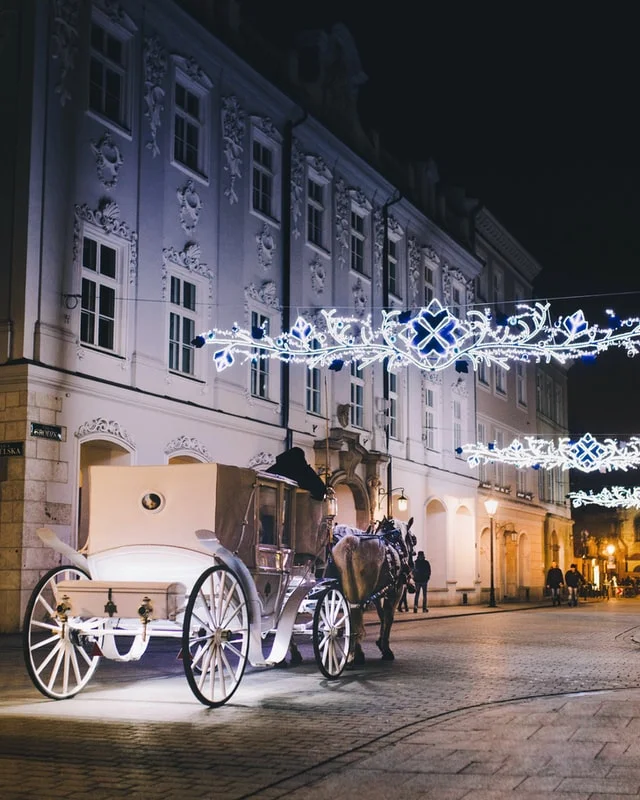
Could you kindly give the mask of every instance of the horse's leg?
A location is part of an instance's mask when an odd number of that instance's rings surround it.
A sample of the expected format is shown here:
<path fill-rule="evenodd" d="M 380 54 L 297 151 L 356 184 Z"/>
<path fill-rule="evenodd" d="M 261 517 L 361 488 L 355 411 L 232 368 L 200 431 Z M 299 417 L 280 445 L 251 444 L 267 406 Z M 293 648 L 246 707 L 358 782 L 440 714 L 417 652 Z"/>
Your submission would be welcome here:
<path fill-rule="evenodd" d="M 293 666 L 298 666 L 303 662 L 303 658 L 296 644 L 292 638 L 290 641 L 289 649 L 290 653 L 290 664 Z"/>
<path fill-rule="evenodd" d="M 385 599 L 382 607 L 378 609 L 380 620 L 380 636 L 376 643 L 382 654 L 382 660 L 394 660 L 395 656 L 389 646 L 391 626 L 392 626 L 397 602 L 398 592 L 390 592 Z"/>
<path fill-rule="evenodd" d="M 348 664 L 348 669 L 357 666 L 362 666 L 365 662 L 365 658 L 361 643 L 364 638 L 365 633 L 363 613 L 361 607 L 351 607 L 351 618 L 354 641 L 354 646 L 352 651 L 349 655 Z"/>

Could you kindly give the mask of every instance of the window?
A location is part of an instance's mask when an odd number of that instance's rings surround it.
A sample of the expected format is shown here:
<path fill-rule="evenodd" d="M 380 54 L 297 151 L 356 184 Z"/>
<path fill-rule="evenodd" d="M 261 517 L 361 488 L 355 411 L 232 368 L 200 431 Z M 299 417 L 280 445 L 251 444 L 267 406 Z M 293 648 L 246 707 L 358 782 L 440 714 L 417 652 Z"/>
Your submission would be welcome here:
<path fill-rule="evenodd" d="M 519 361 L 516 364 L 516 374 L 517 400 L 518 404 L 527 407 L 527 379 L 526 364 Z"/>
<path fill-rule="evenodd" d="M 307 238 L 309 242 L 319 247 L 324 248 L 325 194 L 325 184 L 321 183 L 310 177 L 307 179 Z"/>
<path fill-rule="evenodd" d="M 202 172 L 202 113 L 200 97 L 177 80 L 175 84 L 174 127 L 174 160 L 182 164 L 195 172 Z"/>
<path fill-rule="evenodd" d="M 127 127 L 127 91 L 128 79 L 127 72 L 129 51 L 128 44 L 113 31 L 93 20 L 91 26 L 90 70 L 89 83 L 89 109 L 123 127 Z"/>
<path fill-rule="evenodd" d="M 505 467 L 504 463 L 500 461 L 495 461 L 495 481 L 498 487 L 505 487 Z M 504 448 L 504 432 L 496 429 L 495 434 L 495 441 L 496 449 L 500 450 Z"/>
<path fill-rule="evenodd" d="M 492 301 L 498 306 L 502 306 L 504 299 L 504 276 L 501 270 L 494 266 L 492 277 Z"/>
<path fill-rule="evenodd" d="M 636 516 L 634 519 L 634 542 L 640 542 L 640 516 Z"/>
<path fill-rule="evenodd" d="M 388 386 L 389 412 L 388 420 L 389 430 L 389 436 L 392 438 L 398 438 L 398 378 L 397 374 L 391 372 L 387 372 Z"/>
<path fill-rule="evenodd" d="M 516 470 L 516 491 L 519 496 L 523 495 L 527 493 L 527 470 L 518 468 Z"/>
<path fill-rule="evenodd" d="M 428 450 L 437 450 L 436 423 L 437 410 L 436 407 L 436 391 L 432 388 L 427 388 L 425 394 L 425 405 L 426 409 L 425 416 L 425 444 Z"/>
<path fill-rule="evenodd" d="M 256 355 L 251 362 L 250 376 L 251 390 L 252 396 L 267 399 L 269 395 L 269 362 L 268 358 L 259 357 L 265 352 L 257 348 L 254 351 Z M 263 329 L 266 335 L 269 333 L 269 318 L 258 312 L 251 312 L 251 329 Z"/>
<path fill-rule="evenodd" d="M 462 411 L 461 402 L 457 400 L 453 400 L 453 446 L 454 452 L 457 458 L 463 458 L 463 453 L 456 452 L 462 447 Z"/>
<path fill-rule="evenodd" d="M 388 259 L 388 292 L 400 298 L 400 293 L 398 267 L 398 245 L 396 241 L 390 238 L 388 241 L 387 253 Z"/>
<path fill-rule="evenodd" d="M 82 265 L 80 342 L 108 351 L 116 351 L 117 297 L 116 293 L 119 285 L 118 264 L 118 251 L 107 244 L 85 235 L 83 239 Z"/>
<path fill-rule="evenodd" d="M 350 381 L 350 423 L 355 427 L 364 428 L 364 380 L 361 372 L 358 368 L 358 364 L 352 361 L 350 364 L 350 372 L 351 376 Z"/>
<path fill-rule="evenodd" d="M 169 345 L 169 370 L 189 375 L 194 375 L 194 349 L 191 343 L 195 336 L 196 308 L 196 286 L 192 283 L 172 275 L 170 279 Z"/>
<path fill-rule="evenodd" d="M 453 283 L 451 289 L 451 313 L 459 319 L 462 317 L 464 310 L 464 289 L 459 284 Z"/>
<path fill-rule="evenodd" d="M 537 412 L 542 413 L 543 409 L 543 381 L 544 377 L 541 372 L 536 372 L 536 408 Z"/>
<path fill-rule="evenodd" d="M 425 264 L 424 269 L 424 307 L 428 306 L 435 296 L 435 273 L 433 268 L 429 264 Z"/>
<path fill-rule="evenodd" d="M 350 263 L 351 269 L 359 273 L 364 274 L 365 270 L 364 263 L 364 249 L 365 245 L 364 222 L 363 216 L 352 210 L 350 214 Z"/>
<path fill-rule="evenodd" d="M 306 409 L 308 413 L 321 414 L 322 410 L 321 395 L 321 371 L 319 367 L 307 368 L 306 375 Z M 317 349 L 321 346 L 318 341 L 314 341 L 311 349 Z"/>
<path fill-rule="evenodd" d="M 477 374 L 478 382 L 483 385 L 488 386 L 489 382 L 486 362 L 482 360 L 478 363 Z"/>
<path fill-rule="evenodd" d="M 555 388 L 555 404 L 554 408 L 555 418 L 554 416 L 556 422 L 561 425 L 564 423 L 564 411 L 563 394 L 562 387 L 556 383 Z"/>
<path fill-rule="evenodd" d="M 494 365 L 494 371 L 495 389 L 496 393 L 506 396 L 507 392 L 507 376 L 506 369 L 499 365 Z"/>
<path fill-rule="evenodd" d="M 253 209 L 271 218 L 275 217 L 273 205 L 274 179 L 274 152 L 262 142 L 254 139 L 253 144 L 253 174 L 252 201 Z"/>

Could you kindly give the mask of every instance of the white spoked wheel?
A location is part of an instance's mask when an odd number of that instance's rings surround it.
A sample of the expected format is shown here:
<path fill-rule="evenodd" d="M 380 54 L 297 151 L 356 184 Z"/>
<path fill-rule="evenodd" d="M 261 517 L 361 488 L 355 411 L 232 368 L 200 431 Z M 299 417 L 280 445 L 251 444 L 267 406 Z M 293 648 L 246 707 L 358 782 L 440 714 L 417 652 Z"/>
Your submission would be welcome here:
<path fill-rule="evenodd" d="M 329 588 L 318 600 L 315 611 L 313 623 L 313 641 L 315 658 L 324 676 L 329 679 L 336 679 L 343 673 L 348 661 L 351 643 L 351 617 L 349 605 L 341 590 L 337 588 Z"/>
<path fill-rule="evenodd" d="M 74 696 L 90 681 L 101 658 L 93 653 L 100 639 L 101 621 L 96 619 L 94 624 L 83 622 L 82 629 L 78 627 L 78 620 L 66 614 L 63 600 L 56 588 L 59 582 L 65 580 L 90 580 L 89 575 L 79 568 L 62 566 L 49 571 L 37 584 L 30 598 L 25 615 L 23 629 L 23 651 L 28 672 L 34 684 L 43 695 L 55 699 L 64 699 Z"/>
<path fill-rule="evenodd" d="M 244 672 L 247 663 L 249 643 L 249 613 L 245 593 L 235 573 L 221 565 L 208 568 L 196 581 L 191 592 L 184 617 L 182 644 L 182 655 L 186 677 L 195 696 L 205 705 L 215 707 L 226 703 L 236 691 Z"/>

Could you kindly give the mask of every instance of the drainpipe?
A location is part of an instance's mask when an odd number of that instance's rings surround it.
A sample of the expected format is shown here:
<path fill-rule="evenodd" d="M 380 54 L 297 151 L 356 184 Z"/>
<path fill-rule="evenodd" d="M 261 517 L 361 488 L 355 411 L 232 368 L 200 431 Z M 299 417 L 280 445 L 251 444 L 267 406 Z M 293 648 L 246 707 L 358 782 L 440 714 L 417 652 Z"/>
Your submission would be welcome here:
<path fill-rule="evenodd" d="M 402 199 L 402 194 L 398 189 L 392 197 L 382 206 L 383 225 L 382 283 L 383 297 L 383 310 L 390 311 L 389 290 L 389 263 L 388 250 L 389 238 L 388 234 L 389 208 Z M 386 442 L 386 449 L 388 457 L 387 470 L 387 517 L 392 517 L 392 461 L 389 453 L 390 437 L 390 428 L 388 412 L 389 394 L 388 360 L 385 358 L 383 362 L 383 395 L 386 418 L 385 432 Z"/>
<path fill-rule="evenodd" d="M 289 120 L 285 123 L 283 135 L 282 192 L 281 215 L 282 269 L 282 283 L 283 287 L 282 296 L 283 305 L 282 320 L 283 330 L 288 331 L 291 326 L 291 184 L 293 137 L 293 130 L 306 121 L 308 114 L 305 110 L 302 117 L 295 121 Z M 289 426 L 290 404 L 290 366 L 289 362 L 283 362 L 281 369 L 281 425 L 285 432 L 285 450 L 290 449 L 293 445 L 293 439 L 292 432 Z"/>

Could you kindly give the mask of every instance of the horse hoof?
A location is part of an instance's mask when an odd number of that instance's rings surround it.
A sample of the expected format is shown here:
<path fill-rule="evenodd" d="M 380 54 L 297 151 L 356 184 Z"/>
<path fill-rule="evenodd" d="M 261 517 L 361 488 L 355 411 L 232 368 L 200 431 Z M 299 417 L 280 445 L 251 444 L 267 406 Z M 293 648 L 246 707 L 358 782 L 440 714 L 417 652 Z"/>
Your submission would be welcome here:
<path fill-rule="evenodd" d="M 290 661 L 290 665 L 293 666 L 298 666 L 303 663 L 303 659 L 301 655 L 297 654 L 299 655 L 293 656 L 291 657 Z"/>
<path fill-rule="evenodd" d="M 382 660 L 391 661 L 395 659 L 395 657 L 392 651 L 388 650 L 388 651 L 382 653 Z"/>

